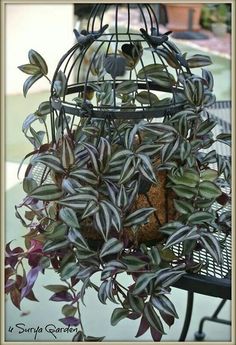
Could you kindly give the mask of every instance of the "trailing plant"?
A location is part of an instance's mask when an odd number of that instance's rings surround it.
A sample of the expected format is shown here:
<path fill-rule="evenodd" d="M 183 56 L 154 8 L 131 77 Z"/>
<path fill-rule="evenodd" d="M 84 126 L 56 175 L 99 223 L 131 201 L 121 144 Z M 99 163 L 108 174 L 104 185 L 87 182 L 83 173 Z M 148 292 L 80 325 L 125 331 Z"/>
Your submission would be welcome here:
<path fill-rule="evenodd" d="M 138 79 L 147 78 L 158 83 L 178 83 L 183 89 L 181 96 L 185 101 L 185 108 L 172 116 L 166 115 L 161 122 L 144 120 L 138 121 L 84 117 L 77 123 L 63 112 L 59 112 L 52 128 L 49 117 L 52 112 L 51 102 L 46 100 L 40 104 L 37 110 L 24 120 L 22 131 L 34 148 L 24 159 L 30 159 L 23 181 L 24 199 L 15 209 L 15 214 L 25 229 L 25 248 L 14 247 L 11 242 L 6 245 L 6 292 L 19 310 L 23 299 L 37 300 L 33 292 L 33 288 L 38 276 L 53 269 L 62 282 L 44 286 L 53 293 L 49 300 L 63 302 L 61 321 L 64 325 L 78 326 L 82 328 L 72 340 L 77 341 L 102 341 L 103 337 L 98 338 L 89 336 L 83 326 L 80 304 L 86 304 L 86 292 L 88 288 L 93 289 L 101 303 L 114 302 L 116 306 L 111 316 L 111 325 L 115 325 L 123 319 L 139 319 L 138 337 L 150 330 L 153 340 L 158 342 L 165 333 L 164 323 L 171 327 L 178 314 L 169 296 L 173 284 L 187 272 L 198 272 L 206 262 L 193 262 L 193 251 L 204 249 L 210 254 L 218 266 L 222 261 L 222 244 L 216 234 L 223 233 L 227 236 L 230 231 L 230 211 L 223 210 L 230 202 L 230 192 L 225 193 L 225 188 L 230 188 L 230 161 L 215 151 L 211 146 L 217 141 L 230 145 L 230 134 L 219 134 L 215 138 L 212 131 L 216 124 L 207 111 L 207 106 L 214 104 L 213 85 L 213 75 L 204 67 L 211 63 L 209 57 L 201 55 L 188 56 L 180 54 L 176 47 L 171 44 L 154 48 L 166 63 L 177 70 L 178 80 L 169 77 L 159 65 L 150 65 L 138 71 Z M 56 81 L 52 84 L 48 76 L 47 64 L 40 54 L 33 50 L 29 51 L 29 63 L 19 67 L 21 71 L 30 75 L 24 84 L 23 91 L 25 96 L 36 81 L 44 77 L 50 82 L 55 97 L 59 98 L 66 86 L 66 77 L 62 71 L 58 72 Z M 118 101 L 136 106 L 137 102 L 144 104 L 160 101 L 155 94 L 151 95 L 144 91 L 139 92 L 137 84 L 123 81 L 117 87 Z M 110 71 L 105 59 L 100 57 L 93 68 L 100 82 L 93 88 L 97 103 L 112 106 L 111 92 L 114 86 L 111 81 L 103 82 L 100 76 Z M 73 100 L 86 111 L 92 107 L 89 97 L 85 100 L 79 95 Z M 155 223 L 152 235 L 147 241 L 144 235 L 148 232 L 151 216 Z M 126 287 L 120 280 L 125 273 L 133 280 Z M 201 76 L 194 75 L 189 68 L 203 67 Z M 43 124 L 43 130 L 38 131 L 33 128 L 36 122 Z M 182 246 L 181 255 L 177 255 L 173 248 L 177 245 Z M 150 202 L 151 197 L 161 203 L 158 209 Z M 146 205 L 142 207 L 142 198 L 146 198 Z M 171 100 L 165 100 L 163 104 L 170 104 Z M 42 171 L 38 179 L 36 171 Z M 25 263 L 29 265 L 30 269 L 25 269 Z"/>

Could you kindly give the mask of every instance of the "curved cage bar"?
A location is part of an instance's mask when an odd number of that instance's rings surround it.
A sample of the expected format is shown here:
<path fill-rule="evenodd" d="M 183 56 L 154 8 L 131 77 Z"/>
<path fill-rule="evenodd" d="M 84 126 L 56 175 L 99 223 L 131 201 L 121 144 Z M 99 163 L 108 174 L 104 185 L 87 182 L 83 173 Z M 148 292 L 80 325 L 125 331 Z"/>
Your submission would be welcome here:
<path fill-rule="evenodd" d="M 77 43 L 61 58 L 54 74 L 51 91 L 51 101 L 54 111 L 60 112 L 62 108 L 65 114 L 82 117 L 125 119 L 149 119 L 172 115 L 184 108 L 185 98 L 183 91 L 183 81 L 186 75 L 191 73 L 188 67 L 184 68 L 178 60 L 178 56 L 181 55 L 180 51 L 168 38 L 169 33 L 160 34 L 157 19 L 151 6 L 146 4 L 136 4 L 136 17 L 132 13 L 134 5 L 128 4 L 98 4 L 93 7 L 86 27 L 76 33 Z M 105 22 L 106 18 L 105 13 L 109 7 L 113 9 L 113 20 L 109 20 L 114 26 Z M 149 35 L 156 35 L 160 42 L 154 48 L 149 39 Z M 64 79 L 65 86 L 58 94 L 56 85 Z M 126 25 L 122 27 L 118 26 L 121 15 Z M 133 21 L 139 15 L 140 28 Z"/>

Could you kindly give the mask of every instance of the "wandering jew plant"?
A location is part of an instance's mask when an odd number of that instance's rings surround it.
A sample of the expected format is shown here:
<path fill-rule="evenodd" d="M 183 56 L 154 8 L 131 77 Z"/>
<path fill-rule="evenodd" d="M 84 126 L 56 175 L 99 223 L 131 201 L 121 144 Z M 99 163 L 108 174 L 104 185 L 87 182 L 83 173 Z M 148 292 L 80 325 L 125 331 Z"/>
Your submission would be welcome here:
<path fill-rule="evenodd" d="M 53 268 L 62 282 L 44 286 L 53 293 L 49 300 L 62 302 L 62 315 L 57 318 L 65 325 L 78 326 L 81 330 L 74 336 L 73 341 L 100 341 L 104 339 L 90 336 L 84 328 L 80 305 L 86 303 L 86 290 L 93 289 L 101 303 L 106 304 L 108 300 L 115 304 L 111 319 L 111 325 L 115 325 L 123 319 L 140 319 L 136 337 L 140 336 L 149 330 L 154 341 L 159 341 L 166 332 L 163 323 L 171 326 L 178 314 L 170 298 L 171 286 L 187 272 L 197 273 L 206 262 L 194 262 L 192 252 L 204 248 L 219 265 L 222 260 L 222 245 L 214 234 L 223 233 L 227 236 L 230 230 L 230 212 L 223 209 L 230 201 L 230 194 L 225 194 L 225 187 L 230 187 L 230 162 L 211 147 L 217 140 L 229 145 L 230 134 L 220 134 L 215 138 L 212 131 L 217 122 L 208 115 L 207 107 L 215 102 L 213 91 L 213 75 L 204 67 L 212 63 L 210 58 L 200 54 L 189 56 L 180 54 L 178 48 L 168 41 L 168 34 L 160 35 L 158 30 L 148 33 L 142 29 L 143 36 L 151 46 L 152 52 L 158 50 L 167 65 L 176 70 L 178 78 L 169 75 L 161 64 L 150 64 L 137 70 L 139 80 L 146 78 L 162 86 L 168 83 L 180 86 L 184 92 L 180 95 L 186 104 L 183 109 L 171 115 L 165 115 L 161 121 L 120 119 L 114 118 L 110 121 L 90 116 L 80 118 L 78 123 L 61 112 L 51 124 L 49 119 L 52 112 L 51 99 L 41 103 L 36 111 L 26 117 L 21 130 L 33 146 L 33 150 L 26 155 L 30 160 L 23 179 L 24 199 L 15 209 L 16 216 L 25 228 L 25 248 L 15 247 L 11 242 L 6 245 L 6 293 L 10 295 L 13 304 L 19 309 L 23 299 L 37 300 L 32 290 L 39 274 L 46 274 Z M 121 105 L 128 104 L 135 109 L 137 103 L 142 104 L 163 102 L 167 111 L 172 99 L 159 100 L 155 93 L 144 91 L 138 92 L 138 84 L 133 81 L 123 81 L 118 84 L 102 79 L 106 74 L 115 78 L 117 73 L 124 73 L 118 68 L 131 70 L 135 66 L 143 48 L 138 44 L 130 54 L 123 48 L 119 55 L 106 58 L 101 55 L 94 59 L 93 74 L 99 81 L 85 97 L 81 92 L 72 101 L 79 106 L 85 111 L 92 108 L 92 97 L 98 104 L 112 106 L 113 99 L 111 95 L 115 86 L 117 98 Z M 22 87 L 25 97 L 33 84 L 41 78 L 46 78 L 51 85 L 54 97 L 58 99 L 66 88 L 66 76 L 62 70 L 58 71 L 56 81 L 49 80 L 47 64 L 41 55 L 33 50 L 29 50 L 29 62 L 18 68 L 29 76 Z M 80 50 L 86 49 L 101 33 L 95 37 L 76 33 Z M 127 275 L 132 279 L 132 284 L 122 285 L 120 277 Z M 182 244 L 182 253 L 178 257 L 173 248 L 177 244 Z M 202 67 L 201 76 L 192 73 L 191 68 Z M 35 123 L 41 123 L 43 130 L 34 129 Z M 169 42 L 168 52 L 162 45 Z M 126 63 L 116 64 L 117 59 Z M 24 267 L 27 262 L 29 269 Z"/>

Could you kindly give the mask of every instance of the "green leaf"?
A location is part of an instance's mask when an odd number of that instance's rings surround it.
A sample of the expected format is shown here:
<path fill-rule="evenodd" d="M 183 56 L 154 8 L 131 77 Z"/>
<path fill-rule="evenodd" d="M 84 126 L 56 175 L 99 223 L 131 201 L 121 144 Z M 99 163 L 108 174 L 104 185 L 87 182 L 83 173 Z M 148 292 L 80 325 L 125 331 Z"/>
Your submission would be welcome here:
<path fill-rule="evenodd" d="M 199 184 L 199 194 L 203 197 L 208 199 L 215 198 L 221 195 L 222 193 L 221 189 L 214 183 L 210 181 L 204 181 Z"/>
<path fill-rule="evenodd" d="M 34 165 L 38 163 L 41 163 L 52 169 L 54 171 L 59 173 L 63 173 L 65 172 L 59 158 L 51 154 L 41 154 L 32 160 L 31 163 Z"/>
<path fill-rule="evenodd" d="M 151 304 L 161 312 L 163 312 L 176 318 L 178 318 L 178 315 L 174 306 L 172 302 L 164 295 L 161 295 L 157 296 L 152 296 L 150 300 Z"/>
<path fill-rule="evenodd" d="M 120 252 L 123 248 L 123 243 L 118 240 L 115 238 L 111 238 L 105 243 L 104 244 L 100 252 L 100 257 L 103 257 L 112 254 L 116 254 Z"/>
<path fill-rule="evenodd" d="M 38 116 L 44 116 L 50 113 L 51 109 L 51 106 L 49 101 L 45 101 L 41 103 L 38 108 L 37 113 Z"/>
<path fill-rule="evenodd" d="M 128 293 L 128 298 L 129 304 L 132 310 L 138 313 L 143 313 L 144 305 L 143 299 L 141 297 L 133 295 L 132 293 Z"/>
<path fill-rule="evenodd" d="M 67 234 L 67 227 L 66 225 L 62 223 L 55 222 L 51 224 L 53 225 L 51 226 L 49 225 L 46 230 L 45 235 L 46 238 L 52 240 L 57 241 L 62 240 L 64 239 L 66 234 Z"/>
<path fill-rule="evenodd" d="M 78 273 L 80 268 L 78 264 L 73 262 L 70 262 L 66 264 L 63 268 L 60 274 L 61 278 L 61 280 L 66 280 L 72 277 L 73 276 L 74 276 Z"/>
<path fill-rule="evenodd" d="M 208 119 L 204 121 L 203 121 L 196 130 L 196 136 L 198 137 L 206 135 L 208 133 L 216 126 L 217 122 L 217 121 L 212 119 Z"/>
<path fill-rule="evenodd" d="M 209 233 L 204 233 L 200 240 L 203 246 L 206 250 L 206 251 L 210 253 L 210 254 L 214 259 L 217 263 L 218 265 L 222 263 L 223 259 L 223 257 L 219 241 L 213 235 Z"/>
<path fill-rule="evenodd" d="M 133 272 L 134 271 L 138 271 L 142 269 L 147 263 L 143 261 L 137 257 L 130 255 L 125 255 L 127 256 L 123 256 L 121 260 L 127 267 L 127 271 Z"/>
<path fill-rule="evenodd" d="M 31 64 L 27 64 L 23 65 L 17 67 L 23 72 L 30 75 L 36 75 L 41 74 L 41 70 L 38 66 Z"/>
<path fill-rule="evenodd" d="M 114 326 L 120 321 L 128 316 L 129 312 L 129 310 L 127 309 L 120 308 L 116 308 L 115 310 L 114 308 L 111 318 L 111 325 Z"/>
<path fill-rule="evenodd" d="M 59 215 L 60 219 L 63 221 L 69 226 L 73 228 L 78 228 L 80 227 L 78 221 L 77 216 L 74 210 L 73 210 L 69 208 L 65 207 L 61 209 L 60 208 Z"/>
<path fill-rule="evenodd" d="M 193 56 L 187 59 L 187 61 L 189 68 L 195 68 L 207 66 L 212 64 L 212 61 L 210 57 L 206 55 L 198 54 L 194 54 Z"/>
<path fill-rule="evenodd" d="M 36 74 L 38 75 L 29 76 L 31 77 L 27 78 L 23 85 L 23 91 L 24 97 L 26 97 L 27 93 L 34 83 L 44 75 L 42 74 Z"/>
<path fill-rule="evenodd" d="M 47 285 L 43 287 L 46 288 L 46 289 L 56 293 L 59 292 L 66 291 L 68 290 L 68 286 L 57 284 L 59 285 Z"/>
<path fill-rule="evenodd" d="M 155 278 L 157 274 L 157 272 L 147 272 L 149 273 L 144 273 L 137 278 L 134 289 L 132 293 L 135 295 L 138 295 L 147 287 L 151 280 Z"/>
<path fill-rule="evenodd" d="M 137 93 L 135 97 L 135 98 L 139 103 L 144 104 L 152 104 L 150 105 L 157 103 L 159 99 L 158 98 L 156 95 L 150 92 L 146 91 L 142 91 L 138 93 Z"/>
<path fill-rule="evenodd" d="M 174 199 L 174 203 L 175 209 L 179 212 L 183 214 L 188 214 L 193 212 L 194 210 L 193 206 L 188 202 L 183 200 L 178 200 Z"/>
<path fill-rule="evenodd" d="M 179 175 L 175 174 L 177 175 L 169 174 L 168 176 L 171 181 L 177 185 L 182 185 L 190 187 L 196 187 L 200 179 L 200 177 L 196 170 L 191 169 L 187 169 L 185 170 L 184 170 L 183 174 Z"/>
<path fill-rule="evenodd" d="M 148 222 L 148 217 L 157 209 L 153 208 L 141 208 L 143 209 L 139 209 L 128 215 L 125 220 L 124 226 L 128 227 L 141 224 L 144 224 Z"/>
<path fill-rule="evenodd" d="M 171 186 L 171 188 L 179 197 L 183 197 L 189 199 L 191 199 L 195 194 L 196 196 L 196 191 L 192 188 L 184 185 L 178 184 L 180 185 Z"/>
<path fill-rule="evenodd" d="M 190 216 L 189 215 L 188 221 L 189 223 L 194 224 L 202 224 L 206 222 L 212 222 L 214 220 L 215 216 L 211 213 L 203 211 L 200 211 L 196 212 Z"/>
<path fill-rule="evenodd" d="M 46 242 L 43 247 L 42 251 L 45 253 L 50 252 L 52 252 L 65 247 L 69 244 L 68 240 L 66 238 L 66 240 L 58 242 L 52 241 L 53 240 L 46 241 Z"/>
<path fill-rule="evenodd" d="M 155 172 L 154 172 L 150 158 L 147 155 L 139 153 L 139 154 L 136 155 L 141 159 L 142 163 L 139 166 L 139 170 L 143 176 L 147 179 L 152 183 L 157 183 Z"/>
<path fill-rule="evenodd" d="M 66 306 L 65 304 L 62 308 L 62 311 L 63 315 L 67 316 L 65 317 L 74 316 L 77 310 L 77 308 L 71 305 L 66 304 Z"/>
<path fill-rule="evenodd" d="M 33 190 L 37 188 L 37 183 L 34 179 L 29 177 L 25 177 L 23 180 L 23 190 L 28 194 L 30 194 L 32 191 Z"/>
<path fill-rule="evenodd" d="M 122 81 L 124 82 L 119 83 L 116 89 L 117 93 L 120 94 L 128 94 L 134 92 L 138 90 L 138 86 L 134 81 L 128 80 L 126 81 Z"/>
<path fill-rule="evenodd" d="M 165 334 L 163 326 L 161 321 L 150 302 L 148 302 L 145 304 L 144 311 L 144 315 L 148 322 L 151 327 L 162 334 Z"/>
<path fill-rule="evenodd" d="M 144 67 L 138 72 L 137 77 L 141 79 L 144 79 L 148 78 L 149 75 L 156 75 L 154 74 L 160 71 L 163 71 L 163 69 L 168 66 L 166 66 L 162 64 L 157 64 L 158 63 L 154 64 L 150 64 Z"/>
<path fill-rule="evenodd" d="M 128 181 L 132 177 L 135 172 L 136 168 L 136 161 L 134 156 L 129 156 L 126 161 L 122 169 L 120 174 L 120 178 L 119 183 L 122 184 Z"/>
<path fill-rule="evenodd" d="M 63 168 L 68 169 L 74 164 L 75 160 L 75 158 L 73 150 L 71 144 L 68 140 L 67 138 L 63 137 L 62 140 L 62 147 L 61 160 Z"/>
<path fill-rule="evenodd" d="M 62 205 L 75 209 L 80 209 L 82 210 L 86 208 L 89 202 L 93 201 L 96 202 L 97 200 L 97 199 L 94 195 L 82 193 L 81 194 L 77 193 L 72 195 L 71 195 L 58 201 L 58 204 Z"/>
<path fill-rule="evenodd" d="M 34 189 L 29 195 L 30 196 L 33 198 L 40 200 L 47 201 L 58 200 L 64 194 L 58 186 L 54 184 L 44 184 Z"/>
<path fill-rule="evenodd" d="M 196 230 L 197 230 L 196 227 L 193 227 L 192 229 L 188 226 L 183 226 L 172 234 L 168 239 L 166 242 L 165 247 L 165 249 L 170 247 L 176 244 L 184 241 L 188 239 L 198 239 L 199 237 L 199 235 Z"/>
<path fill-rule="evenodd" d="M 205 169 L 207 170 L 202 170 L 200 174 L 201 179 L 204 181 L 212 181 L 216 180 L 218 176 L 218 172 L 216 170 L 212 169 Z"/>
<path fill-rule="evenodd" d="M 48 68 L 46 63 L 42 56 L 37 52 L 35 50 L 31 49 L 28 54 L 29 61 L 33 64 L 37 65 L 41 70 L 42 73 L 46 75 L 48 72 Z"/>

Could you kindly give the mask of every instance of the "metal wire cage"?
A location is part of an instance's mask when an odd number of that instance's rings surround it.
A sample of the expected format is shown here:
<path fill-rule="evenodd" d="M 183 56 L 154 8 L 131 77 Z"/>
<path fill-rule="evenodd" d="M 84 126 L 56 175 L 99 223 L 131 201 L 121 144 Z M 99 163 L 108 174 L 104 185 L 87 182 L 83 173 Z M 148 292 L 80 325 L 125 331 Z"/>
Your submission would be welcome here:
<path fill-rule="evenodd" d="M 155 33 L 158 37 L 159 31 L 157 19 L 151 5 L 145 4 L 137 4 L 134 13 L 132 4 L 99 4 L 94 6 L 87 23 L 87 28 L 77 33 L 78 42 L 61 58 L 54 74 L 51 91 L 51 101 L 54 112 L 63 110 L 65 114 L 82 117 L 88 117 L 108 119 L 145 119 L 156 118 L 174 114 L 182 109 L 185 103 L 183 92 L 183 86 L 180 80 L 180 75 L 184 77 L 186 72 L 175 56 L 181 52 L 168 38 L 168 33 L 159 36 L 160 42 L 155 50 L 142 32 Z M 61 71 L 65 80 L 65 87 L 59 95 L 54 89 Z M 114 24 L 105 23 L 105 13 L 109 7 L 113 7 L 113 14 Z M 126 26 L 120 27 L 118 19 L 122 16 Z M 137 29 L 137 15 L 141 26 Z"/>

